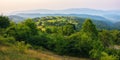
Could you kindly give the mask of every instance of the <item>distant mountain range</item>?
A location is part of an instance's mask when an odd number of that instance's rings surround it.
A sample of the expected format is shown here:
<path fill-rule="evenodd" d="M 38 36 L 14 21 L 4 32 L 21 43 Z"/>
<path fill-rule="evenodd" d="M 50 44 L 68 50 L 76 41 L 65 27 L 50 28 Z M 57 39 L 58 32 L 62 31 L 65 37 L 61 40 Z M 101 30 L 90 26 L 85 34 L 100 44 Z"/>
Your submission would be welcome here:
<path fill-rule="evenodd" d="M 74 16 L 86 18 L 91 18 L 92 19 L 106 21 L 115 23 L 116 22 L 120 22 L 120 10 L 108 11 L 98 10 L 86 8 L 70 8 L 72 9 L 59 10 L 55 10 L 41 9 L 34 10 L 20 11 L 14 12 L 9 15 L 11 16 L 12 15 L 13 20 L 14 18 L 14 17 L 19 19 L 19 18 L 23 17 L 23 19 L 26 18 L 33 18 L 38 17 L 53 16 Z"/>
<path fill-rule="evenodd" d="M 15 22 L 20 22 L 24 20 L 25 18 L 15 15 L 11 15 L 10 14 L 9 19 Z"/>

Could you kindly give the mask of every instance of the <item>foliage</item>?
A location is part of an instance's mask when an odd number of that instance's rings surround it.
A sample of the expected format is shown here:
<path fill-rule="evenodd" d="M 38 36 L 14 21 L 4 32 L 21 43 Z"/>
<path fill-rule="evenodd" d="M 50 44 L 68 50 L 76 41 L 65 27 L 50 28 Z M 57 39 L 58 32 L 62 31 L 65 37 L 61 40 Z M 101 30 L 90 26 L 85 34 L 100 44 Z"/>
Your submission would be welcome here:
<path fill-rule="evenodd" d="M 14 25 L 14 24 L 9 27 L 6 32 L 8 35 L 9 36 L 14 36 L 17 41 L 21 41 L 24 40 L 24 41 L 28 40 L 31 36 L 39 34 L 38 33 L 38 31 L 36 26 L 34 22 L 30 19 L 26 20 L 24 21 L 26 22 L 22 22 Z"/>
<path fill-rule="evenodd" d="M 105 47 L 107 46 L 108 47 L 113 44 L 113 38 L 112 34 L 108 31 L 107 30 L 103 30 L 103 31 L 99 33 L 99 37 Z"/>
<path fill-rule="evenodd" d="M 111 31 L 111 34 L 113 38 L 113 43 L 116 44 L 120 45 L 120 31 L 116 30 L 112 30 L 114 31 Z"/>
<path fill-rule="evenodd" d="M 48 43 L 47 45 L 48 40 L 51 40 L 49 38 L 45 36 L 47 34 L 38 34 L 40 35 L 36 35 L 29 38 L 26 42 L 32 45 L 33 46 L 37 46 L 47 48 Z M 41 33 L 41 32 L 40 31 L 40 33 Z"/>
<path fill-rule="evenodd" d="M 10 21 L 8 17 L 4 16 L 0 16 L 0 28 L 6 28 L 10 25 Z"/>
<path fill-rule="evenodd" d="M 82 37 L 86 39 L 88 36 L 88 39 L 95 40 L 96 40 L 98 36 L 98 32 L 95 26 L 90 19 L 86 19 L 86 20 L 83 24 L 81 31 L 82 35 Z"/>
<path fill-rule="evenodd" d="M 24 24 L 30 28 L 32 36 L 33 35 L 34 35 L 38 34 L 37 27 L 35 23 L 32 19 L 28 19 L 26 20 L 25 20 Z"/>
<path fill-rule="evenodd" d="M 102 55 L 101 52 L 105 50 L 105 49 L 101 41 L 97 40 L 99 41 L 94 41 L 93 45 L 93 49 L 90 51 L 89 52 L 90 57 L 94 59 L 99 59 L 101 56 Z"/>
<path fill-rule="evenodd" d="M 15 31 L 16 35 L 15 36 L 16 40 L 21 41 L 21 40 L 25 40 L 30 37 L 31 33 L 31 31 L 29 27 L 23 24 L 18 24 L 16 28 L 15 26 L 16 30 Z"/>
<path fill-rule="evenodd" d="M 63 16 L 59 17 L 60 16 L 54 17 L 49 16 L 47 17 L 37 18 L 31 19 L 27 19 L 24 21 L 19 23 L 15 23 L 10 21 L 11 22 L 4 22 L 2 23 L 7 23 L 10 25 L 6 25 L 3 27 L 0 23 L 0 26 L 2 26 L 0 30 L 0 45 L 7 45 L 12 46 L 11 50 L 12 49 L 17 52 L 19 52 L 23 54 L 25 54 L 26 51 L 28 51 L 29 47 L 33 46 L 33 49 L 43 49 L 41 48 L 52 51 L 57 54 L 64 55 L 76 56 L 81 57 L 90 58 L 96 60 L 110 60 L 108 59 L 116 60 L 120 59 L 119 57 L 120 55 L 120 49 L 119 45 L 120 39 L 120 31 L 118 30 L 111 30 L 107 28 L 109 30 L 101 30 L 103 26 L 99 28 L 95 28 L 100 24 L 96 25 L 95 26 L 96 22 L 90 19 L 86 19 L 86 20 L 76 17 L 68 17 Z M 4 21 L 4 19 L 9 21 L 10 20 L 6 17 L 2 16 L 1 18 L 0 16 L 0 22 L 3 21 Z M 2 54 L 1 52 L 0 50 L 0 54 Z M 83 22 L 83 26 L 82 24 Z"/>
<path fill-rule="evenodd" d="M 75 28 L 76 27 L 72 24 L 68 24 L 62 27 L 62 32 L 63 34 L 68 36 L 72 34 L 73 32 L 74 34 Z"/>
<path fill-rule="evenodd" d="M 102 58 L 101 56 L 100 60 L 118 60 L 118 58 L 117 57 L 112 55 L 108 55 L 107 53 L 103 52 L 102 53 Z"/>
<path fill-rule="evenodd" d="M 0 36 L 0 45 L 11 45 L 15 43 L 15 39 L 12 37 L 6 37 Z"/>
<path fill-rule="evenodd" d="M 25 42 L 23 41 L 19 42 L 15 42 L 17 43 L 14 45 L 13 44 L 13 49 L 19 52 L 24 53 L 27 51 L 30 46 L 29 44 L 25 44 Z"/>

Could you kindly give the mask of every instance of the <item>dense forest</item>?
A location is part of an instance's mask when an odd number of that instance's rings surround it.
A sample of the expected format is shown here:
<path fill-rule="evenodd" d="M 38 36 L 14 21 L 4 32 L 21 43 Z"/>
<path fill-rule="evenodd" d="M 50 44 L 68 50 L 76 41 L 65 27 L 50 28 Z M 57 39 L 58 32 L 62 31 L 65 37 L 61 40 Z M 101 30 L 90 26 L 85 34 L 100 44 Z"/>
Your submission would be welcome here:
<path fill-rule="evenodd" d="M 24 54 L 29 54 L 28 49 L 37 50 L 50 51 L 56 54 L 63 56 L 63 55 L 68 56 L 74 57 L 87 58 L 90 60 L 120 60 L 120 31 L 118 26 L 117 28 L 115 27 L 110 25 L 109 23 L 101 21 L 92 20 L 89 18 L 85 19 L 85 18 L 74 17 L 70 16 L 49 16 L 37 18 L 27 19 L 21 22 L 16 23 L 8 18 L 7 16 L 0 16 L 0 60 L 43 60 L 40 58 L 34 57 L 30 57 L 27 55 Z M 9 47 L 9 49 L 2 48 L 2 46 Z"/>

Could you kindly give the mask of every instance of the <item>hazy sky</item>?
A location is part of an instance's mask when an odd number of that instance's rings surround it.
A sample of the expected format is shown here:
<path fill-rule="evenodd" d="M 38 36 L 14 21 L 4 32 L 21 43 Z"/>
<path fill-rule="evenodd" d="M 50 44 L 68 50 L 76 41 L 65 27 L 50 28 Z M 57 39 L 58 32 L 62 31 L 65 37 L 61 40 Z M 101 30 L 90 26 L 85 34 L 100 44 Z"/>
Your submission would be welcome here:
<path fill-rule="evenodd" d="M 54 10 L 58 9 L 56 10 L 60 9 L 75 8 L 91 8 L 95 9 L 110 10 L 115 10 L 119 9 L 120 11 L 120 0 L 0 0 L 0 13 L 10 12 L 15 11 L 25 10 L 34 9 L 56 9 Z"/>

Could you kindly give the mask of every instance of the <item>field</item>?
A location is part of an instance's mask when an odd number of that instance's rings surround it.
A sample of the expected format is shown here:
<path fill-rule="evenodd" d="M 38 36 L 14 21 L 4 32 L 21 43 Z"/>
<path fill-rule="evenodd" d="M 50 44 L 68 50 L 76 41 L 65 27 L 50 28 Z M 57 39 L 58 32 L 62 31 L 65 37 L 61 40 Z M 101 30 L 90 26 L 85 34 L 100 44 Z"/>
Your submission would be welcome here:
<path fill-rule="evenodd" d="M 53 53 L 48 51 L 36 50 L 32 50 L 30 49 L 28 50 L 24 53 L 19 52 L 15 51 L 12 47 L 4 46 L 0 46 L 0 60 L 88 60 L 90 59 L 83 58 L 71 57 L 67 56 L 63 56 L 57 55 Z"/>

